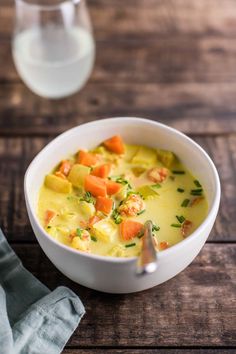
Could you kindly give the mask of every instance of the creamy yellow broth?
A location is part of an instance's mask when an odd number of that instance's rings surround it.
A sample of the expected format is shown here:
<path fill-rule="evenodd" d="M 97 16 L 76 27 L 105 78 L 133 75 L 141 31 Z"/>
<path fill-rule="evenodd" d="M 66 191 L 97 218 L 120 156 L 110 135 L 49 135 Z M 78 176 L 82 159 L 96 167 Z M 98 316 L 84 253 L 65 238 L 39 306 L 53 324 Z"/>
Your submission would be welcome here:
<path fill-rule="evenodd" d="M 87 229 L 90 237 L 88 249 L 83 251 L 96 254 L 120 257 L 129 257 L 139 255 L 142 239 L 140 232 L 136 237 L 126 241 L 121 238 L 120 229 L 121 225 L 115 222 L 128 219 L 137 221 L 143 224 L 147 220 L 151 220 L 156 227 L 153 233 L 156 240 L 156 249 L 160 250 L 173 245 L 181 241 L 195 230 L 202 222 L 206 216 L 208 208 L 207 201 L 201 186 L 201 182 L 196 180 L 180 161 L 173 154 L 167 155 L 167 160 L 163 159 L 162 152 L 147 148 L 131 145 L 125 145 L 125 154 L 119 155 L 108 151 L 102 146 L 95 149 L 91 152 L 101 157 L 103 163 L 109 162 L 113 165 L 109 178 L 115 180 L 122 178 L 122 190 L 111 196 L 113 203 L 113 209 L 118 207 L 128 199 L 126 193 L 141 195 L 145 207 L 139 215 L 118 215 L 118 219 L 114 219 L 112 212 L 108 215 L 96 211 L 93 204 L 82 200 L 85 192 L 82 186 L 78 188 L 73 186 L 69 193 L 60 193 L 44 185 L 40 188 L 38 204 L 38 215 L 40 222 L 45 229 L 53 238 L 66 245 L 75 248 L 74 237 L 81 237 L 75 232 L 78 228 L 80 233 Z M 108 240 L 104 240 L 93 227 L 87 227 L 86 223 L 92 215 L 97 215 L 108 223 L 111 229 L 107 231 Z M 148 173 L 154 167 L 160 168 L 164 167 L 168 169 L 168 174 L 164 181 L 157 183 L 150 180 Z M 154 195 L 145 198 L 142 194 L 142 186 L 149 186 Z M 50 210 L 56 214 L 49 222 L 45 224 L 45 213 Z M 183 236 L 183 224 L 186 220 L 191 222 L 190 230 Z M 75 162 L 77 157 L 72 157 L 70 161 Z M 139 150 L 145 149 L 144 156 Z M 125 184 L 124 180 L 129 182 L 129 187 Z M 59 168 L 57 166 L 52 174 Z M 77 247 L 78 250 L 83 250 Z"/>

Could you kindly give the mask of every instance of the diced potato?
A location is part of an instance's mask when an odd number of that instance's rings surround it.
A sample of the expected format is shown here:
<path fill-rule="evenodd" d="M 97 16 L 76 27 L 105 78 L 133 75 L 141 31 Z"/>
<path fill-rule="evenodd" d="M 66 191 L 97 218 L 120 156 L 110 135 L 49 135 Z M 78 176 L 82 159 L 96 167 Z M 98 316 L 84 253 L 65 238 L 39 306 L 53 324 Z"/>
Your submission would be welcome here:
<path fill-rule="evenodd" d="M 72 184 L 68 181 L 69 180 L 63 179 L 52 174 L 50 174 L 45 177 L 45 186 L 48 188 L 60 193 L 71 193 L 72 188 Z"/>
<path fill-rule="evenodd" d="M 136 166 L 138 167 L 134 167 L 131 169 L 133 173 L 136 177 L 138 177 L 146 171 L 146 168 L 145 168 L 141 166 Z"/>
<path fill-rule="evenodd" d="M 80 201 L 79 203 L 79 207 L 80 211 L 86 219 L 88 219 L 95 214 L 96 210 L 93 204 L 92 203 L 88 203 L 84 201 Z"/>
<path fill-rule="evenodd" d="M 92 228 L 94 235 L 100 240 L 106 242 L 111 242 L 113 237 L 117 230 L 117 227 L 112 220 L 106 219 L 104 219 L 94 224 Z"/>
<path fill-rule="evenodd" d="M 152 187 L 148 185 L 143 185 L 145 186 L 141 186 L 137 191 L 142 195 L 145 200 L 150 200 L 155 198 L 159 196 L 159 195 Z"/>
<path fill-rule="evenodd" d="M 152 165 L 156 163 L 157 163 L 157 155 L 155 150 L 154 149 L 143 146 L 140 146 L 137 152 L 132 159 L 131 162 L 135 164 L 146 165 Z"/>
<path fill-rule="evenodd" d="M 119 201 L 120 201 L 126 198 L 127 196 L 128 189 L 127 185 L 124 185 L 120 190 L 117 194 L 116 192 L 115 198 Z"/>
<path fill-rule="evenodd" d="M 73 248 L 78 249 L 78 250 L 87 252 L 89 250 L 88 247 L 88 242 L 81 239 L 79 238 L 81 237 L 75 237 L 72 239 L 71 246 Z"/>
<path fill-rule="evenodd" d="M 129 162 L 131 161 L 134 156 L 137 152 L 139 148 L 137 145 L 133 145 L 125 144 L 125 160 Z"/>
<path fill-rule="evenodd" d="M 162 162 L 165 167 L 170 168 L 173 164 L 175 160 L 175 156 L 173 152 L 165 150 L 157 149 L 157 156 L 158 160 Z"/>
<path fill-rule="evenodd" d="M 108 253 L 109 256 L 116 257 L 125 257 L 126 253 L 124 247 L 125 246 L 123 246 L 119 244 L 120 245 L 116 245 L 113 247 L 111 249 Z"/>
<path fill-rule="evenodd" d="M 68 180 L 72 183 L 72 185 L 79 188 L 80 187 L 84 185 L 84 181 L 86 176 L 90 173 L 90 167 L 85 166 L 80 164 L 74 164 L 68 176 Z"/>
<path fill-rule="evenodd" d="M 99 146 L 91 150 L 92 154 L 93 153 L 104 155 L 108 155 L 106 154 L 108 153 L 104 146 Z"/>

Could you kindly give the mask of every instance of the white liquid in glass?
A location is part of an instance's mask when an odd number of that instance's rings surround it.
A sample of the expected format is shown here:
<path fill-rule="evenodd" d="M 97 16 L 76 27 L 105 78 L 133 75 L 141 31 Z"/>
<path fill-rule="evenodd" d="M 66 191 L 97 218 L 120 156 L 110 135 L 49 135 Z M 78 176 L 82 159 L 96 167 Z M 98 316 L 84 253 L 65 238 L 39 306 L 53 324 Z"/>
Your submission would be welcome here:
<path fill-rule="evenodd" d="M 80 27 L 75 27 L 66 30 L 63 28 L 53 26 L 42 29 L 34 29 L 26 30 L 16 35 L 13 42 L 13 55 L 16 67 L 23 80 L 32 91 L 42 96 L 52 98 L 60 98 L 71 94 L 79 90 L 87 80 L 91 73 L 94 61 L 94 42 L 91 33 Z"/>

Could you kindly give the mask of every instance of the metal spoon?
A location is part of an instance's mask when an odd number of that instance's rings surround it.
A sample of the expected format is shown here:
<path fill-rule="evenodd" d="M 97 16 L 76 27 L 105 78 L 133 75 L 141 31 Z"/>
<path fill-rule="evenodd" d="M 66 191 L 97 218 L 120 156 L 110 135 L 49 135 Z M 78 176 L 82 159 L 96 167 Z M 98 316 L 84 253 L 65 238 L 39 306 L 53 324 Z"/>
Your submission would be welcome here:
<path fill-rule="evenodd" d="M 153 227 L 152 221 L 149 220 L 145 222 L 144 227 L 144 234 L 142 238 L 143 242 L 140 256 L 139 256 L 137 264 L 136 273 L 139 276 L 152 273 L 157 269 L 157 254 L 154 246 L 152 232 L 152 225 Z"/>

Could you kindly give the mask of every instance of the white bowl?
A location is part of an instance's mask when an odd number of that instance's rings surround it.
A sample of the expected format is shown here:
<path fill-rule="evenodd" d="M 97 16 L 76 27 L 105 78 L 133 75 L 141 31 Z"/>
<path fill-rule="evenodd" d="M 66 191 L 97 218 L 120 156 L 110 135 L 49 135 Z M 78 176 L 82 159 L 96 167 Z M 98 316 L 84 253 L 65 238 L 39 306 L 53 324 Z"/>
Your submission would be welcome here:
<path fill-rule="evenodd" d="M 153 121 L 137 118 L 112 118 L 91 122 L 74 128 L 60 135 L 45 147 L 32 161 L 25 174 L 24 189 L 27 209 L 31 224 L 37 239 L 44 252 L 57 268 L 69 278 L 78 283 L 93 289 L 111 293 L 129 293 L 144 290 L 165 282 L 180 272 L 192 262 L 203 246 L 213 226 L 218 210 L 220 199 L 220 186 L 219 177 L 213 162 L 202 148 L 192 140 L 177 130 Z M 37 206 L 39 190 L 46 176 L 59 161 L 76 152 L 80 147 L 89 149 L 99 144 L 107 138 L 118 133 L 123 137 L 125 142 L 144 145 L 166 149 L 173 151 L 201 182 L 205 190 L 209 205 L 208 214 L 204 221 L 190 236 L 174 246 L 158 254 L 158 268 L 154 273 L 140 277 L 135 276 L 136 258 L 122 258 L 106 257 L 79 252 L 58 242 L 46 233 L 40 224 L 37 215 Z"/>

